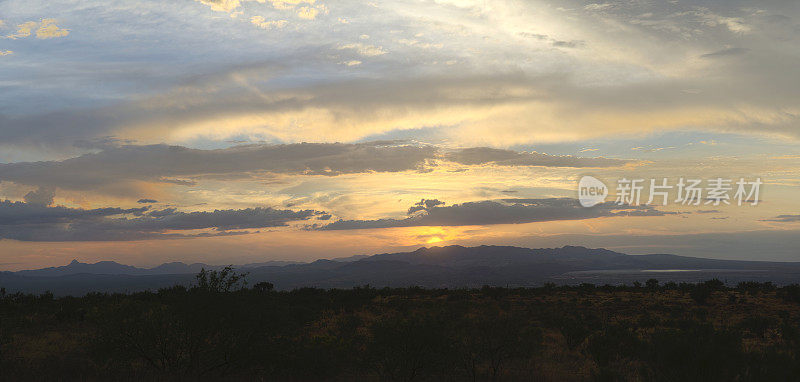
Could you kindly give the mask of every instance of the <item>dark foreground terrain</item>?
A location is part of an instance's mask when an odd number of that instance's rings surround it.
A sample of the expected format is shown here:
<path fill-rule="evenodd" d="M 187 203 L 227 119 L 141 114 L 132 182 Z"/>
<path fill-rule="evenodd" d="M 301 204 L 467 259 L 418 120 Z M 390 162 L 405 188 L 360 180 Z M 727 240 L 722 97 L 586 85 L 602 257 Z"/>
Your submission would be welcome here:
<path fill-rule="evenodd" d="M 0 380 L 399 380 L 498 380 L 767 381 L 800 380 L 800 287 L 793 285 L 778 288 L 768 283 L 743 283 L 730 288 L 715 280 L 699 284 L 658 284 L 655 280 L 630 286 L 547 286 L 535 288 L 423 289 L 419 288 L 381 289 L 362 287 L 344 290 L 301 289 L 276 292 L 268 282 L 246 287 L 236 273 L 225 270 L 200 273 L 195 287 L 178 287 L 132 294 L 89 294 L 85 296 L 54 298 L 52 294 L 31 295 L 3 293 L 0 299 Z"/>

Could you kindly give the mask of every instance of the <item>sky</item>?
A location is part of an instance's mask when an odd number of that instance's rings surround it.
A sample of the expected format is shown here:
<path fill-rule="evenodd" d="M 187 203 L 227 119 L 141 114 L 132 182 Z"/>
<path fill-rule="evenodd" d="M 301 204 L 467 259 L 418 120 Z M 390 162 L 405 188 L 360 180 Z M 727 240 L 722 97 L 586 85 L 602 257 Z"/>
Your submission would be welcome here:
<path fill-rule="evenodd" d="M 633 254 L 662 253 L 725 259 L 800 261 L 800 3 L 791 1 L 679 1 L 397 0 L 393 1 L 257 0 L 82 0 L 0 0 L 0 271 L 107 260 L 148 267 L 171 261 L 238 264 L 275 260 L 309 260 L 447 245 L 590 246 Z M 603 183 L 608 195 L 591 208 L 580 204 L 578 184 L 587 175 Z M 698 203 L 686 203 L 680 179 L 700 181 Z M 643 189 L 639 204 L 624 189 L 638 179 Z M 653 185 L 669 185 L 668 196 L 648 200 Z"/>

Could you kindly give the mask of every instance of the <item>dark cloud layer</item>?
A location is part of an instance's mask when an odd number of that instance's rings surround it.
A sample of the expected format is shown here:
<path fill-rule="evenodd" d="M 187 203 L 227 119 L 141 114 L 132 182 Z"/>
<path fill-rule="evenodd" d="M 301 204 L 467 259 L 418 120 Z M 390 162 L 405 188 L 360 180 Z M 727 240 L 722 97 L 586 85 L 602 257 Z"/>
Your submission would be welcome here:
<path fill-rule="evenodd" d="M 44 187 L 30 196 L 41 202 L 46 202 L 54 187 L 82 190 L 95 190 L 99 187 L 127 181 L 149 181 L 191 186 L 195 184 L 195 177 L 222 178 L 258 172 L 304 175 L 332 175 L 374 172 L 393 172 L 423 170 L 435 160 L 442 159 L 465 165 L 540 166 L 569 167 L 607 167 L 623 165 L 632 161 L 618 159 L 559 156 L 537 153 L 523 153 L 507 150 L 484 148 L 468 148 L 444 154 L 434 146 L 402 145 L 389 141 L 353 144 L 341 144 L 307 143 L 279 145 L 250 145 L 214 150 L 193 149 L 179 146 L 155 145 L 138 146 L 134 145 L 110 146 L 99 152 L 61 161 L 27 162 L 0 164 L 0 181 L 9 181 L 21 184 Z M 154 203 L 145 198 L 139 203 Z M 52 203 L 52 195 L 47 204 Z"/>
<path fill-rule="evenodd" d="M 139 215 L 147 211 L 147 207 L 127 209 L 117 208 L 79 209 L 60 206 L 49 207 L 44 205 L 5 200 L 0 202 L 0 226 L 4 227 L 13 226 L 20 226 L 34 224 L 59 224 L 82 220 L 92 220 L 109 216 L 128 214 Z"/>
<path fill-rule="evenodd" d="M 660 216 L 674 213 L 660 211 L 648 206 L 622 206 L 608 202 L 589 208 L 582 207 L 576 199 L 566 198 L 547 198 L 545 199 L 505 199 L 498 201 L 483 201 L 462 203 L 449 206 L 442 206 L 443 202 L 423 200 L 409 209 L 409 217 L 402 219 L 355 220 L 340 220 L 320 228 L 324 230 L 340 230 L 420 226 L 451 226 L 474 225 L 513 224 L 562 220 L 579 220 L 601 217 L 624 216 Z"/>
<path fill-rule="evenodd" d="M 5 200 L 0 202 L 0 239 L 11 239 L 25 241 L 90 241 L 131 240 L 174 237 L 231 235 L 241 233 L 230 230 L 236 230 L 285 226 L 288 222 L 307 220 L 324 213 L 311 210 L 280 210 L 267 207 L 191 212 L 182 212 L 175 209 L 167 209 L 148 212 L 148 207 L 125 209 L 117 208 L 79 209 L 60 206 L 52 207 Z M 215 232 L 208 232 L 187 234 L 173 231 L 201 230 L 211 228 Z"/>
<path fill-rule="evenodd" d="M 620 166 L 635 162 L 630 160 L 624 160 L 599 157 L 592 158 L 584 157 L 578 157 L 566 155 L 552 155 L 535 152 L 519 152 L 508 150 L 485 147 L 477 147 L 473 148 L 466 148 L 448 154 L 444 157 L 451 161 L 465 165 L 476 165 L 491 164 L 505 166 L 541 166 L 564 167 L 607 167 Z"/>
<path fill-rule="evenodd" d="M 108 148 L 100 152 L 60 161 L 10 163 L 0 165 L 0 180 L 16 182 L 20 184 L 78 189 L 92 189 L 98 186 L 133 180 L 166 182 L 188 185 L 194 184 L 191 180 L 173 178 L 212 175 L 239 174 L 250 172 L 264 172 L 294 174 L 335 175 L 349 173 L 376 172 L 394 172 L 421 168 L 427 159 L 434 157 L 435 149 L 429 146 L 393 145 L 383 145 L 379 143 L 356 144 L 317 144 L 307 143 L 283 145 L 249 145 L 216 150 L 202 150 L 176 146 L 158 145 L 136 146 L 130 145 Z"/>

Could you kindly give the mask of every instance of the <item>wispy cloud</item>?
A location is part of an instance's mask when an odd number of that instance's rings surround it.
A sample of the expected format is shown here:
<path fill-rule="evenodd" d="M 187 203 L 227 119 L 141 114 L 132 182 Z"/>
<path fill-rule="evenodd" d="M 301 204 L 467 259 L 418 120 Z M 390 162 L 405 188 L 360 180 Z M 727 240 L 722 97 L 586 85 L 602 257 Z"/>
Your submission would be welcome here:
<path fill-rule="evenodd" d="M 256 25 L 260 28 L 269 30 L 270 29 L 281 29 L 288 25 L 288 21 L 284 20 L 267 20 L 262 16 L 253 16 L 250 20 L 252 24 Z"/>
<path fill-rule="evenodd" d="M 764 219 L 761 221 L 776 222 L 800 222 L 800 214 L 796 215 L 786 214 L 782 215 L 779 215 L 773 218 L 769 219 Z"/>
<path fill-rule="evenodd" d="M 360 43 L 351 43 L 349 44 L 345 44 L 338 47 L 339 50 L 352 50 L 363 56 L 368 57 L 378 56 L 388 53 L 385 49 L 381 47 L 368 44 Z"/>

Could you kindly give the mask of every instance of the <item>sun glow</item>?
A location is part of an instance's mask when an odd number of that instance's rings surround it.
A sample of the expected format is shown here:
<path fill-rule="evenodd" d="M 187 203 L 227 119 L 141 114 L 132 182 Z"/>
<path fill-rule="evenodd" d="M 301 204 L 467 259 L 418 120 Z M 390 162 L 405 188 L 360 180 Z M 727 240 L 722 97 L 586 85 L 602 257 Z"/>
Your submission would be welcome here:
<path fill-rule="evenodd" d="M 443 241 L 443 239 L 439 237 L 432 237 L 426 241 L 427 244 L 431 244 L 438 243 Z"/>

